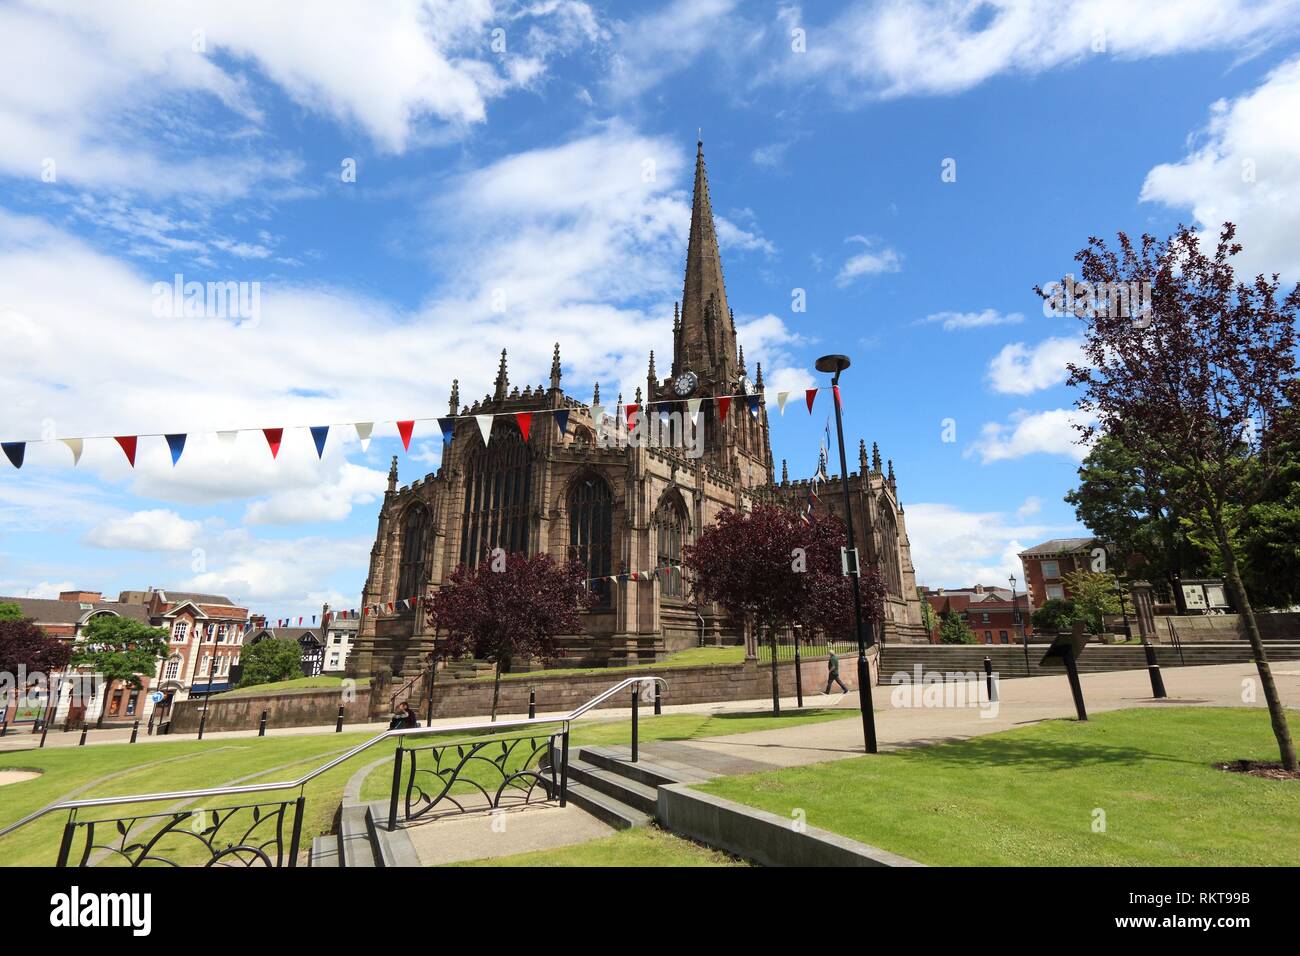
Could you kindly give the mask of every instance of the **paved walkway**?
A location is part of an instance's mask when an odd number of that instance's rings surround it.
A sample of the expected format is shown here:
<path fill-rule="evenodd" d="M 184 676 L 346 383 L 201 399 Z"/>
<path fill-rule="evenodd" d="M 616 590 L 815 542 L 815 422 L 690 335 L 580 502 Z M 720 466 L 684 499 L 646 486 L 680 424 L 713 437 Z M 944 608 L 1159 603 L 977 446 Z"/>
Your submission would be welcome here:
<path fill-rule="evenodd" d="M 926 697 L 918 697 L 913 688 L 873 687 L 874 712 L 879 750 L 885 751 L 974 737 L 1054 718 L 1074 718 L 1075 710 L 1065 674 L 1001 682 L 1000 699 L 995 705 L 957 706 L 961 693 L 967 701 L 974 699 L 977 688 L 970 684 L 930 685 L 931 700 L 946 691 L 951 695 L 946 706 L 924 706 Z M 1253 663 L 1162 669 L 1169 699 L 1153 700 L 1146 670 L 1080 675 L 1085 703 L 1089 714 L 1134 707 L 1199 706 L 1266 707 Z M 860 720 L 847 719 L 734 735 L 671 742 L 672 759 L 726 773 L 724 759 L 747 762 L 749 770 L 798 765 L 863 755 L 863 732 Z M 1286 661 L 1271 670 L 1284 703 L 1288 708 L 1300 708 L 1300 665 Z M 858 708 L 858 695 L 806 696 L 804 705 Z M 1254 688 L 1255 702 L 1246 704 L 1242 698 L 1245 688 Z M 649 743 L 642 747 L 649 756 L 659 744 Z"/>
<path fill-rule="evenodd" d="M 405 828 L 422 866 L 435 866 L 464 861 L 507 856 L 539 850 L 548 850 L 581 843 L 613 834 L 616 830 L 574 805 L 562 807 L 552 802 L 506 809 L 490 813 L 478 812 L 442 819 L 423 825 L 413 825 Z"/>

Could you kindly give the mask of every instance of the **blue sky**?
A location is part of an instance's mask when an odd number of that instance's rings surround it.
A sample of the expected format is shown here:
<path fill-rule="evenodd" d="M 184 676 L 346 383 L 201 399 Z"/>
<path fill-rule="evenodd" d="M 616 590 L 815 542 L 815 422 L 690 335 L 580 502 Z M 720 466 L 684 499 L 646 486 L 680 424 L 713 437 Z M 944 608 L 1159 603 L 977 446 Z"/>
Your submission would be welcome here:
<path fill-rule="evenodd" d="M 813 359 L 832 350 L 854 357 L 844 382 L 847 434 L 878 443 L 897 471 L 920 583 L 1004 582 L 1021 547 L 1080 530 L 1063 500 L 1078 467 L 1063 367 L 1075 350 L 1072 320 L 1045 317 L 1031 287 L 1064 275 L 1089 236 L 1239 222 L 1247 267 L 1300 279 L 1300 51 L 1297 2 L 849 2 L 799 5 L 721 0 L 636 3 L 315 3 L 307 19 L 287 5 L 234 2 L 148 4 L 0 4 L 0 425 L 5 440 L 186 431 L 190 444 L 174 469 L 162 438 L 143 438 L 133 471 L 111 439 L 87 441 L 79 466 L 58 440 L 31 445 L 21 472 L 0 461 L 0 595 L 170 586 L 223 592 L 275 617 L 357 604 L 390 455 L 398 452 L 403 483 L 437 468 L 437 429 L 418 426 L 410 453 L 402 452 L 391 421 L 444 414 L 453 376 L 469 400 L 489 390 L 500 348 L 509 346 L 512 383 L 543 383 L 554 341 L 561 342 L 566 390 L 586 401 L 597 379 L 607 399 L 644 383 L 648 350 L 669 354 L 672 304 L 680 295 L 695 137 L 702 129 L 728 289 L 750 365 L 761 359 L 769 390 L 818 385 Z M 257 317 L 155 315 L 153 285 L 185 279 L 260 284 Z M 810 417 L 794 404 L 772 422 L 774 452 L 799 477 L 813 470 L 827 405 Z M 378 420 L 367 451 L 349 429 L 335 429 L 320 462 L 304 429 L 289 429 L 276 462 L 255 430 L 224 447 L 212 431 Z"/>

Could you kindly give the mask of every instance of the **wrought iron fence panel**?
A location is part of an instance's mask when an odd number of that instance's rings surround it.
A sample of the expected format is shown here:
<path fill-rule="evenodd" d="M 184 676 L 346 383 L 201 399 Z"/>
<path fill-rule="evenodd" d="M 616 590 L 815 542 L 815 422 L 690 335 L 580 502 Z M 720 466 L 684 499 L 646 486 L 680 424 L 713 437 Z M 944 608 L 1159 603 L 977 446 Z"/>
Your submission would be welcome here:
<path fill-rule="evenodd" d="M 83 867 L 100 865 L 105 860 L 133 866 L 257 866 L 274 867 L 295 866 L 302 821 L 303 797 L 291 800 L 215 808 L 197 808 L 172 812 L 78 821 L 72 814 L 65 827 L 57 865 Z M 286 825 L 292 827 L 286 840 Z M 106 828 L 111 835 L 102 837 Z"/>
<path fill-rule="evenodd" d="M 425 747 L 400 748 L 408 763 L 405 791 L 405 819 L 410 822 L 450 803 L 463 813 L 479 807 L 464 805 L 465 791 L 481 794 L 488 808 L 498 809 L 509 790 L 516 799 L 511 804 L 527 804 L 539 793 L 541 801 L 554 798 L 559 792 L 555 742 L 559 731 L 544 734 L 491 739 Z M 453 794 L 453 786 L 465 785 L 460 792 Z M 425 766 L 418 765 L 421 754 L 425 755 Z"/>

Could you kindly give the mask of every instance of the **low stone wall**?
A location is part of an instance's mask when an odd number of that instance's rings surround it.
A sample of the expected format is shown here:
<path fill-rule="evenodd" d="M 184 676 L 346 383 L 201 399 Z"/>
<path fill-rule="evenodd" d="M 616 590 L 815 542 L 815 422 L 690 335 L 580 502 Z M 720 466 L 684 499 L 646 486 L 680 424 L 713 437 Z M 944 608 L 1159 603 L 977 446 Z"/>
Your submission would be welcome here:
<path fill-rule="evenodd" d="M 263 709 L 268 711 L 268 728 L 327 725 L 336 721 L 339 705 L 345 706 L 345 724 L 365 723 L 371 719 L 370 689 L 363 686 L 352 690 L 353 700 L 346 701 L 342 687 L 309 689 L 244 695 L 216 695 L 209 701 L 205 731 L 216 731 L 257 729 Z M 170 733 L 196 733 L 203 708 L 203 700 L 186 700 L 173 705 Z"/>
<path fill-rule="evenodd" d="M 1247 639 L 1243 617 L 1236 614 L 1210 615 L 1155 616 L 1156 640 L 1165 644 L 1170 641 L 1169 628 L 1171 623 L 1182 643 L 1222 642 Z M 1300 613 L 1290 612 L 1256 612 L 1256 619 L 1262 639 L 1266 641 L 1300 642 Z"/>

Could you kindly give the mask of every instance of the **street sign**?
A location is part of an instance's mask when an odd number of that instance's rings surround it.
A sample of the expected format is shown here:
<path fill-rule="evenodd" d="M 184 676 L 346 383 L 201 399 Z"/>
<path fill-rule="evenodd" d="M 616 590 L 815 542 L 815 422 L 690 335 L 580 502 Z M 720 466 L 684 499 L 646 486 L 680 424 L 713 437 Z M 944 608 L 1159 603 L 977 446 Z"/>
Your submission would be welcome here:
<path fill-rule="evenodd" d="M 161 703 L 164 698 L 163 692 L 155 691 L 149 695 L 151 701 L 155 704 Z"/>

